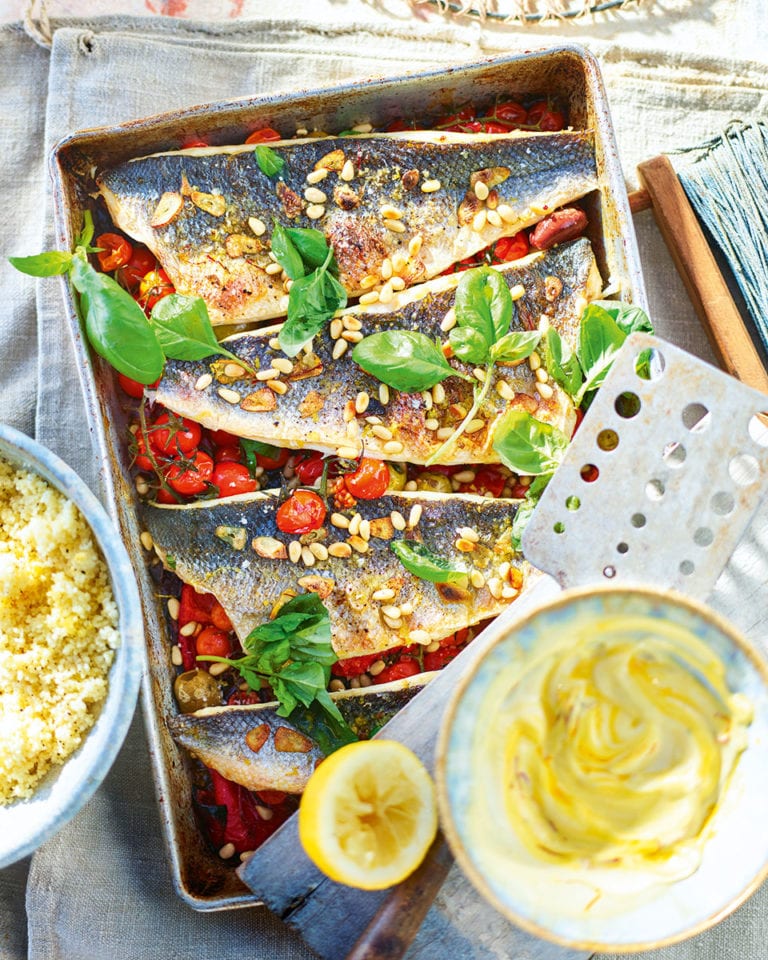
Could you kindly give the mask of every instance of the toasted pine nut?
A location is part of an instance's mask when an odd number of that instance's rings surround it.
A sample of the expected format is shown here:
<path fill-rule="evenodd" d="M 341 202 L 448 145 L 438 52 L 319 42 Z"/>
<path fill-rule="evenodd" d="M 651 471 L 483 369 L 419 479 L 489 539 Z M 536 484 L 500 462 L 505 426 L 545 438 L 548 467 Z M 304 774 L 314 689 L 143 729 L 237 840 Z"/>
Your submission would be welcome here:
<path fill-rule="evenodd" d="M 488 185 L 479 179 L 474 186 L 474 191 L 475 195 L 479 200 L 484 201 L 487 199 L 490 191 Z"/>
<path fill-rule="evenodd" d="M 454 432 L 452 427 L 440 427 L 436 432 L 436 436 L 438 440 L 446 440 L 450 438 Z"/>
<path fill-rule="evenodd" d="M 263 221 L 256 217 L 250 217 L 248 220 L 249 227 L 256 236 L 262 236 L 266 231 L 266 225 Z"/>
<path fill-rule="evenodd" d="M 349 519 L 341 513 L 335 512 L 331 516 L 330 520 L 331 524 L 339 528 L 344 529 L 349 529 Z"/>
<path fill-rule="evenodd" d="M 353 330 L 344 330 L 341 335 L 342 339 L 346 340 L 347 342 L 356 343 L 360 342 L 363 338 L 363 334 L 359 331 Z"/>
<path fill-rule="evenodd" d="M 388 218 L 384 218 L 382 222 L 385 228 L 395 233 L 406 233 L 406 226 L 400 220 Z"/>
<path fill-rule="evenodd" d="M 409 513 L 408 523 L 408 527 L 413 528 L 418 525 L 422 515 L 423 509 L 421 504 L 415 504 L 411 509 Z"/>
<path fill-rule="evenodd" d="M 359 535 L 363 540 L 370 541 L 371 531 L 370 521 L 366 519 L 362 519 L 360 523 L 359 528 Z"/>
<path fill-rule="evenodd" d="M 301 557 L 302 553 L 302 544 L 298 541 L 290 541 L 288 548 L 289 559 L 294 563 L 297 563 Z"/>
<path fill-rule="evenodd" d="M 390 281 L 387 281 L 381 288 L 379 292 L 379 301 L 382 303 L 390 303 L 394 297 L 394 291 Z"/>
<path fill-rule="evenodd" d="M 174 666 L 181 666 L 183 663 L 183 659 L 181 651 L 178 645 L 174 644 L 171 649 L 171 661 Z"/>
<path fill-rule="evenodd" d="M 311 186 L 304 190 L 304 198 L 312 204 L 325 204 L 328 198 L 324 192 L 316 187 Z"/>
<path fill-rule="evenodd" d="M 552 397 L 554 392 L 552 387 L 546 383 L 538 383 L 536 387 L 537 390 L 542 399 L 547 400 Z"/>
<path fill-rule="evenodd" d="M 440 181 L 436 179 L 430 179 L 422 182 L 421 187 L 421 191 L 425 193 L 429 193 L 436 192 L 440 190 L 442 185 Z"/>
<path fill-rule="evenodd" d="M 324 561 L 328 559 L 328 549 L 324 544 L 317 542 L 309 544 L 309 548 L 316 558 L 321 561 Z"/>
<path fill-rule="evenodd" d="M 387 384 L 382 383 L 379 387 L 379 400 L 381 404 L 385 406 L 388 404 L 390 397 L 389 388 Z"/>
<path fill-rule="evenodd" d="M 263 370 L 259 370 L 256 375 L 257 380 L 262 381 L 266 381 L 272 379 L 274 379 L 279 376 L 279 372 L 276 368 L 270 367 Z"/>
<path fill-rule="evenodd" d="M 359 534 L 360 526 L 363 518 L 360 513 L 355 513 L 351 519 L 349 523 L 348 528 L 350 535 L 355 536 Z"/>
<path fill-rule="evenodd" d="M 328 547 L 328 555 L 339 558 L 347 558 L 351 556 L 352 550 L 348 544 L 340 542 L 332 544 Z"/>
<path fill-rule="evenodd" d="M 265 267 L 265 272 L 269 275 L 276 275 L 282 273 L 283 270 L 282 265 L 276 262 L 272 262 Z"/>
<path fill-rule="evenodd" d="M 338 340 L 344 328 L 342 319 L 335 316 L 331 321 L 329 329 L 330 336 L 334 340 Z"/>
<path fill-rule="evenodd" d="M 146 550 L 152 550 L 154 543 L 151 533 L 148 531 L 143 531 L 140 535 L 140 541 L 142 545 Z"/>
<path fill-rule="evenodd" d="M 476 474 L 474 470 L 468 469 L 456 472 L 453 476 L 453 479 L 460 483 L 472 483 L 475 479 Z"/>
<path fill-rule="evenodd" d="M 385 454 L 394 455 L 404 452 L 404 445 L 400 441 L 393 440 L 385 442 L 382 449 Z"/>
<path fill-rule="evenodd" d="M 456 317 L 455 310 L 452 306 L 447 312 L 441 322 L 440 327 L 441 331 L 448 332 L 456 326 Z"/>
<path fill-rule="evenodd" d="M 523 297 L 525 293 L 525 287 L 521 284 L 515 284 L 510 290 L 510 295 L 513 301 L 515 301 Z"/>
<path fill-rule="evenodd" d="M 195 391 L 201 391 L 205 389 L 212 384 L 213 378 L 210 373 L 205 373 L 200 376 L 195 383 Z"/>
<path fill-rule="evenodd" d="M 403 212 L 398 208 L 390 204 L 384 204 L 380 209 L 380 213 L 381 217 L 387 219 L 400 220 L 403 216 Z"/>
<path fill-rule="evenodd" d="M 273 368 L 286 375 L 291 374 L 294 368 L 294 364 L 287 358 L 283 357 L 280 357 L 273 359 L 272 364 Z"/>
<path fill-rule="evenodd" d="M 329 172 L 327 168 L 320 168 L 315 170 L 314 170 L 307 175 L 306 180 L 309 184 L 314 185 L 326 178 Z"/>
<path fill-rule="evenodd" d="M 390 588 L 382 588 L 372 593 L 372 599 L 378 601 L 384 601 L 394 599 L 395 595 L 395 591 Z"/>
<path fill-rule="evenodd" d="M 301 549 L 301 558 L 305 566 L 310 567 L 315 565 L 316 559 L 315 555 L 308 546 L 303 546 Z"/>
<path fill-rule="evenodd" d="M 416 257 L 420 251 L 424 240 L 420 234 L 415 236 L 409 241 L 408 252 L 411 257 Z"/>
<path fill-rule="evenodd" d="M 429 635 L 427 631 L 419 629 L 414 629 L 409 632 L 408 639 L 414 643 L 425 644 L 430 640 Z"/>
<path fill-rule="evenodd" d="M 265 383 L 272 391 L 280 395 L 284 395 L 288 390 L 288 385 L 281 381 L 277 380 L 269 380 Z"/>
<path fill-rule="evenodd" d="M 477 544 L 480 540 L 479 534 L 473 528 L 465 526 L 459 529 L 460 536 Z"/>
<path fill-rule="evenodd" d="M 343 328 L 352 331 L 361 331 L 363 325 L 361 321 L 356 317 L 350 314 L 342 317 Z"/>
<path fill-rule="evenodd" d="M 355 178 L 355 169 L 352 161 L 348 159 L 345 162 L 340 172 L 340 178 L 344 181 L 348 182 Z"/>
<path fill-rule="evenodd" d="M 482 232 L 486 225 L 487 219 L 487 211 L 482 207 L 474 216 L 472 223 L 472 230 L 479 233 Z"/>
<path fill-rule="evenodd" d="M 506 204 L 499 204 L 496 211 L 505 223 L 512 223 L 518 219 L 516 214 L 512 207 Z"/>
<path fill-rule="evenodd" d="M 196 621 L 188 621 L 184 626 L 179 629 L 179 635 L 186 637 L 192 636 L 195 632 L 198 625 Z"/>
<path fill-rule="evenodd" d="M 345 340 L 340 338 L 336 340 L 332 353 L 332 357 L 335 361 L 340 358 L 348 348 L 348 342 Z"/>
<path fill-rule="evenodd" d="M 473 587 L 477 589 L 481 589 L 485 584 L 485 578 L 481 572 L 477 570 L 472 570 L 470 574 L 470 581 Z"/>
<path fill-rule="evenodd" d="M 548 375 L 546 370 L 542 367 L 539 367 L 535 372 L 535 376 L 536 380 L 540 383 L 546 383 L 548 379 Z"/>
<path fill-rule="evenodd" d="M 321 204 L 309 204 L 305 211 L 308 218 L 312 220 L 317 220 L 323 217 L 326 212 L 325 206 Z"/>
<path fill-rule="evenodd" d="M 541 367 L 541 359 L 539 354 L 534 350 L 528 357 L 528 362 L 531 370 L 535 371 Z"/>
<path fill-rule="evenodd" d="M 393 439 L 393 435 L 390 429 L 382 425 L 374 425 L 371 430 L 371 434 L 384 441 L 389 441 Z"/>
<path fill-rule="evenodd" d="M 373 274 L 367 274 L 360 282 L 360 287 L 364 290 L 368 290 L 376 286 L 379 282 L 380 278 Z"/>
<path fill-rule="evenodd" d="M 351 446 L 340 446 L 337 450 L 337 456 L 343 459 L 356 459 L 359 454 L 357 447 Z"/>
<path fill-rule="evenodd" d="M 360 305 L 369 305 L 375 303 L 379 300 L 379 292 L 375 290 L 370 291 L 360 296 L 359 301 Z"/>
<path fill-rule="evenodd" d="M 221 387 L 217 389 L 217 393 L 222 399 L 231 404 L 236 404 L 240 402 L 241 396 L 238 392 L 225 387 Z"/>
<path fill-rule="evenodd" d="M 401 531 L 405 530 L 407 525 L 404 516 L 398 511 L 392 511 L 390 514 L 390 519 L 395 529 Z"/>
<path fill-rule="evenodd" d="M 386 663 L 382 660 L 377 660 L 372 663 L 369 667 L 367 672 L 374 677 L 379 675 L 386 667 Z"/>
<path fill-rule="evenodd" d="M 167 609 L 170 616 L 172 620 L 178 620 L 179 613 L 180 609 L 180 603 L 178 599 L 174 597 L 170 597 L 167 602 Z"/>
<path fill-rule="evenodd" d="M 513 400 L 515 395 L 514 391 L 508 382 L 504 380 L 498 380 L 495 387 L 497 394 L 504 399 L 509 401 Z"/>
<path fill-rule="evenodd" d="M 435 404 L 441 404 L 445 402 L 446 396 L 444 387 L 441 383 L 437 383 L 432 389 L 432 394 L 433 400 Z"/>
<path fill-rule="evenodd" d="M 489 209 L 487 212 L 487 220 L 489 224 L 495 227 L 501 227 L 503 222 L 500 216 L 496 210 Z"/>
<path fill-rule="evenodd" d="M 355 409 L 358 414 L 363 414 L 368 408 L 370 401 L 370 397 L 368 393 L 364 391 L 360 391 L 357 395 L 355 401 Z"/>
<path fill-rule="evenodd" d="M 439 421 L 435 419 L 427 419 L 424 424 L 425 428 L 430 431 L 437 431 L 439 428 Z"/>
<path fill-rule="evenodd" d="M 481 430 L 486 426 L 486 421 L 479 419 L 474 419 L 469 422 L 465 428 L 465 434 L 472 434 Z"/>

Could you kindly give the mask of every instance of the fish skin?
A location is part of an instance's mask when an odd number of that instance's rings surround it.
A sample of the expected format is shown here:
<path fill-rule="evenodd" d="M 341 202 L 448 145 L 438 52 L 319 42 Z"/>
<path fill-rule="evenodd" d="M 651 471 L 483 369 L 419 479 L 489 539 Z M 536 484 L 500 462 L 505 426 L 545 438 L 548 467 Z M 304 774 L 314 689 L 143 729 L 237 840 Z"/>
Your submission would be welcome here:
<path fill-rule="evenodd" d="M 437 419 L 440 426 L 456 426 L 459 421 L 450 406 L 457 403 L 468 410 L 472 403 L 472 385 L 457 377 L 443 381 L 447 401 L 429 409 L 422 393 L 406 394 L 391 389 L 386 406 L 379 401 L 379 381 L 351 360 L 352 344 L 339 360 L 331 357 L 335 346 L 328 324 L 313 340 L 313 358 L 297 357 L 294 374 L 281 377 L 289 390 L 281 396 L 246 375 L 233 383 L 229 377 L 218 378 L 226 365 L 222 360 L 169 361 L 157 389 L 150 397 L 169 409 L 213 429 L 223 429 L 236 435 L 291 448 L 311 448 L 334 453 L 345 446 L 373 457 L 424 464 L 443 442 L 424 426 L 426 419 Z M 526 292 L 517 302 L 512 329 L 535 329 L 542 314 L 575 348 L 582 305 L 599 294 L 600 278 L 588 239 L 581 239 L 508 266 L 500 272 L 510 287 L 522 284 Z M 576 419 L 570 399 L 553 383 L 553 397 L 544 400 L 538 393 L 536 379 L 527 362 L 516 367 L 497 366 L 492 373 L 494 382 L 478 415 L 490 426 L 460 438 L 439 462 L 459 464 L 499 461 L 493 445 L 494 429 L 500 417 L 509 409 L 522 409 L 570 434 Z M 460 274 L 454 274 L 405 291 L 393 304 L 356 307 L 341 314 L 361 321 L 363 335 L 394 328 L 417 330 L 434 339 L 447 337 L 439 326 L 453 302 Z M 266 370 L 283 353 L 268 346 L 277 331 L 276 327 L 227 339 L 226 347 L 247 362 Z M 385 452 L 386 440 L 378 436 L 364 418 L 375 415 L 404 447 L 400 453 Z M 345 406 L 362 391 L 370 396 L 368 408 L 350 424 L 344 419 Z M 495 386 L 503 378 L 517 395 L 511 401 L 503 400 Z M 217 393 L 223 385 L 241 395 L 240 403 L 232 404 Z M 213 372 L 215 380 L 203 390 L 195 389 L 200 376 Z M 471 366 L 454 361 L 456 368 L 471 374 Z M 265 410 L 242 409 L 257 400 Z M 557 283 L 563 284 L 559 295 L 552 296 Z"/>
<path fill-rule="evenodd" d="M 314 768 L 325 754 L 315 742 L 307 753 L 293 753 L 277 750 L 275 746 L 275 731 L 280 728 L 312 738 L 312 717 L 287 720 L 278 716 L 275 703 L 209 708 L 189 714 L 180 714 L 166 719 L 173 738 L 205 764 L 229 779 L 253 790 L 275 789 L 291 793 L 301 793 Z M 418 693 L 435 673 L 429 673 L 363 690 L 348 690 L 330 694 L 347 724 L 360 739 L 368 739 Z M 263 746 L 257 752 L 250 748 L 245 738 L 247 733 L 263 724 L 268 727 L 268 735 Z M 256 737 L 255 744 L 263 737 L 263 730 Z"/>
<path fill-rule="evenodd" d="M 561 205 L 575 201 L 597 187 L 592 133 L 586 131 L 497 135 L 431 132 L 285 141 L 270 144 L 270 149 L 287 162 L 274 180 L 260 172 L 252 145 L 187 150 L 135 159 L 99 173 L 96 179 L 115 225 L 131 237 L 146 244 L 159 259 L 178 292 L 204 298 L 213 324 L 243 323 L 286 315 L 288 299 L 280 276 L 266 274 L 273 220 L 285 226 L 319 228 L 334 249 L 342 283 L 352 297 L 361 294 L 363 277 L 380 274 L 384 260 L 408 249 L 409 240 L 420 234 L 423 243 L 402 274 L 408 286 L 426 280 L 498 239 L 534 224 Z M 514 220 L 475 231 L 470 220 L 484 203 L 476 199 L 471 183 L 471 174 L 497 168 L 507 168 L 510 176 L 494 187 L 501 203 L 513 208 Z M 356 176 L 347 183 L 335 169 L 314 187 L 326 194 L 325 213 L 319 220 L 307 217 L 306 175 L 335 150 L 352 160 Z M 161 196 L 169 192 L 180 206 L 180 212 L 166 226 L 150 226 Z M 191 200 L 191 186 L 207 197 L 223 195 L 221 216 L 202 209 Z M 401 211 L 405 232 L 393 232 L 383 224 L 381 205 L 390 203 Z M 425 169 L 442 187 L 431 193 L 421 191 Z M 414 170 L 419 172 L 419 183 L 407 190 L 401 176 Z M 257 238 L 247 222 L 254 216 L 266 226 L 263 235 Z M 239 253 L 244 237 L 250 249 Z"/>
<path fill-rule="evenodd" d="M 412 539 L 421 539 L 433 552 L 467 570 L 478 569 L 486 579 L 499 575 L 499 567 L 504 561 L 519 569 L 524 578 L 529 568 L 510 543 L 511 527 L 520 501 L 461 494 L 438 494 L 421 491 L 389 493 L 373 501 L 361 500 L 346 516 L 359 512 L 363 519 L 380 521 L 388 540 L 372 534 L 365 553 L 353 551 L 351 557 L 316 560 L 311 567 L 285 559 L 265 559 L 251 547 L 255 537 L 272 537 L 286 548 L 295 537 L 278 530 L 275 520 L 279 491 L 264 491 L 213 501 L 200 501 L 178 506 L 150 504 L 143 509 L 143 520 L 162 559 L 182 580 L 201 591 L 212 593 L 225 609 L 241 641 L 255 627 L 267 620 L 286 590 L 317 592 L 330 614 L 332 646 L 339 658 L 368 654 L 414 642 L 408 634 L 416 629 L 424 632 L 419 641 L 426 644 L 500 613 L 512 599 L 494 599 L 488 586 L 460 588 L 419 579 L 407 571 L 389 547 L 390 539 L 404 538 L 386 519 L 396 509 L 407 521 L 414 506 L 421 505 L 423 515 L 414 530 L 406 531 Z M 385 621 L 382 606 L 411 602 L 414 611 L 396 629 Z M 459 528 L 474 527 L 481 539 L 472 553 L 458 551 Z M 245 547 L 238 550 L 215 533 L 218 528 L 246 529 Z M 325 546 L 347 539 L 350 533 L 331 524 L 327 517 Z M 371 599 L 374 592 L 385 587 L 395 590 L 395 598 L 382 604 Z"/>

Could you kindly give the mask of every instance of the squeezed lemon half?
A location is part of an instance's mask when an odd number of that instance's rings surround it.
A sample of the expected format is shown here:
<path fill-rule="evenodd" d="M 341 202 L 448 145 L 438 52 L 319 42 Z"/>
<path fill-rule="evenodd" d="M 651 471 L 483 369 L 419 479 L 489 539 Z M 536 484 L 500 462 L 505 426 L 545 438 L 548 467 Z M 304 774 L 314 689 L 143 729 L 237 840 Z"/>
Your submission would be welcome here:
<path fill-rule="evenodd" d="M 307 855 L 323 873 L 337 882 L 363 889 L 383 889 L 401 882 L 420 865 L 437 832 L 437 814 L 434 784 L 427 770 L 415 754 L 399 742 L 390 740 L 375 740 L 348 744 L 323 761 L 311 777 L 302 798 L 299 813 L 299 837 Z"/>

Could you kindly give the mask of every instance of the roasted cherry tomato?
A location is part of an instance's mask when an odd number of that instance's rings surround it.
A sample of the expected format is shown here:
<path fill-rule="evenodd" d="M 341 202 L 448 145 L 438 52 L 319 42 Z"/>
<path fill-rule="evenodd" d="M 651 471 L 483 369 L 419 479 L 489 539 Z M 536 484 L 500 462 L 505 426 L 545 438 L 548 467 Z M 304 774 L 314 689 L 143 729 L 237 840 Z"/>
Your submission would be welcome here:
<path fill-rule="evenodd" d="M 224 446 L 218 447 L 215 449 L 214 459 L 216 463 L 232 462 L 237 463 L 242 462 L 242 450 L 239 445 Z"/>
<path fill-rule="evenodd" d="M 272 128 L 268 127 L 265 127 L 252 132 L 246 139 L 244 143 L 251 144 L 255 144 L 281 140 L 282 138 L 281 134 Z"/>
<path fill-rule="evenodd" d="M 231 620 L 222 606 L 218 601 L 214 600 L 210 609 L 210 618 L 214 626 L 221 630 L 227 631 L 231 631 L 233 627 Z"/>
<path fill-rule="evenodd" d="M 528 494 L 529 485 L 526 485 L 519 482 L 513 485 L 510 492 L 511 499 L 524 499 Z"/>
<path fill-rule="evenodd" d="M 285 465 L 290 455 L 289 449 L 280 449 L 275 457 L 263 454 L 256 454 L 257 464 L 265 470 L 271 470 L 281 468 Z"/>
<path fill-rule="evenodd" d="M 287 795 L 285 792 L 276 790 L 265 790 L 261 791 L 256 791 L 256 795 L 262 802 L 271 806 L 279 804 L 285 800 Z"/>
<path fill-rule="evenodd" d="M 507 125 L 490 120 L 483 120 L 479 125 L 481 130 L 486 133 L 501 134 L 505 134 L 509 133 L 510 129 Z"/>
<path fill-rule="evenodd" d="M 218 489 L 221 498 L 253 492 L 257 489 L 257 481 L 253 478 L 245 465 L 235 462 L 225 461 L 216 464 L 213 471 L 212 482 Z"/>
<path fill-rule="evenodd" d="M 501 495 L 507 479 L 498 470 L 491 466 L 482 466 L 476 469 L 474 482 L 461 484 L 460 492 L 465 493 L 474 493 L 497 498 Z"/>
<path fill-rule="evenodd" d="M 181 591 L 178 621 L 180 627 L 191 621 L 201 624 L 208 624 L 211 620 L 211 608 L 216 601 L 212 594 L 204 593 L 199 593 L 190 585 L 184 584 Z"/>
<path fill-rule="evenodd" d="M 218 447 L 227 446 L 239 445 L 239 438 L 236 436 L 224 430 L 206 430 L 206 436 Z"/>
<path fill-rule="evenodd" d="M 381 658 L 379 654 L 372 654 L 336 661 L 331 667 L 331 672 L 334 676 L 351 678 L 366 672 L 371 665 L 373 663 Z"/>
<path fill-rule="evenodd" d="M 231 643 L 229 635 L 225 632 L 211 626 L 203 628 L 196 638 L 196 651 L 198 656 L 212 656 L 229 657 L 231 650 Z"/>
<path fill-rule="evenodd" d="M 251 690 L 242 691 L 237 689 L 227 698 L 227 705 L 247 705 L 262 703 L 259 692 Z"/>
<path fill-rule="evenodd" d="M 207 454 L 198 450 L 187 461 L 175 462 L 168 467 L 165 477 L 168 484 L 177 492 L 183 496 L 193 496 L 205 492 L 212 479 L 214 464 L 212 458 Z"/>
<path fill-rule="evenodd" d="M 323 467 L 323 454 L 317 451 L 313 451 L 304 456 L 301 460 L 296 463 L 294 469 L 302 485 L 307 486 L 313 485 L 318 478 L 322 475 Z"/>
<path fill-rule="evenodd" d="M 209 146 L 208 142 L 202 139 L 196 138 L 190 138 L 182 143 L 180 149 L 200 148 Z"/>
<path fill-rule="evenodd" d="M 157 267 L 157 262 L 154 254 L 144 246 L 136 245 L 133 249 L 133 253 L 125 266 L 141 271 L 142 276 Z"/>
<path fill-rule="evenodd" d="M 178 504 L 179 501 L 169 492 L 165 488 L 159 487 L 154 494 L 156 502 L 163 504 Z"/>
<path fill-rule="evenodd" d="M 137 298 L 147 313 L 159 300 L 176 291 L 163 268 L 149 271 L 142 279 L 140 283 Z"/>
<path fill-rule="evenodd" d="M 423 667 L 425 671 L 439 670 L 458 655 L 460 648 L 456 646 L 441 646 L 438 650 L 430 652 L 425 652 L 423 659 Z"/>
<path fill-rule="evenodd" d="M 133 248 L 129 241 L 120 235 L 113 233 L 105 233 L 98 236 L 95 243 L 101 250 L 97 255 L 101 269 L 105 272 L 111 272 L 127 264 L 133 254 Z"/>
<path fill-rule="evenodd" d="M 139 435 L 136 438 L 136 447 L 137 451 L 134 459 L 134 463 L 137 468 L 144 471 L 151 472 L 153 468 L 152 462 L 146 452 L 146 447 L 143 436 Z"/>
<path fill-rule="evenodd" d="M 351 494 L 358 499 L 376 499 L 382 496 L 389 487 L 390 479 L 390 473 L 387 465 L 384 461 L 371 458 L 363 457 L 355 471 L 344 475 L 344 483 Z"/>
<path fill-rule="evenodd" d="M 200 443 L 202 432 L 200 425 L 194 421 L 165 412 L 156 418 L 148 434 L 153 448 L 169 456 L 176 457 L 185 456 L 193 452 Z"/>
<path fill-rule="evenodd" d="M 304 534 L 320 528 L 325 520 L 327 510 L 324 502 L 320 496 L 311 491 L 299 489 L 293 492 L 290 497 L 281 504 L 277 511 L 276 518 L 277 527 L 283 532 L 293 534 Z"/>
<path fill-rule="evenodd" d="M 141 399 L 143 396 L 145 385 L 138 382 L 122 374 L 118 374 L 118 382 L 123 391 L 128 395 L 136 399 Z M 147 385 L 150 389 L 155 388 L 160 382 L 159 378 L 154 383 Z"/>
<path fill-rule="evenodd" d="M 465 124 L 475 119 L 475 108 L 470 105 L 463 108 L 458 112 L 452 115 L 446 116 L 439 120 L 438 127 L 443 128 L 452 125 L 460 125 Z"/>
<path fill-rule="evenodd" d="M 584 418 L 584 412 L 581 408 L 577 408 L 575 412 L 576 418 L 574 427 L 572 433 L 572 438 L 576 434 Z"/>
<path fill-rule="evenodd" d="M 530 248 L 527 235 L 525 231 L 521 231 L 510 237 L 504 237 L 500 239 L 494 244 L 493 251 L 494 255 L 500 260 L 506 262 L 516 260 L 525 256 L 530 252 Z"/>
<path fill-rule="evenodd" d="M 528 121 L 528 111 L 520 104 L 514 101 L 510 101 L 501 104 L 497 104 L 493 112 L 493 116 L 498 119 L 509 124 L 526 124 Z"/>
<path fill-rule="evenodd" d="M 542 100 L 534 103 L 528 108 L 527 119 L 528 125 L 535 126 L 542 131 L 552 132 L 562 130 L 565 125 L 565 119 L 563 113 L 555 108 L 548 100 Z"/>
<path fill-rule="evenodd" d="M 454 633 L 444 638 L 440 642 L 441 647 L 450 646 L 460 646 L 466 643 L 469 638 L 469 632 L 468 628 L 461 628 Z"/>
<path fill-rule="evenodd" d="M 409 657 L 401 657 L 394 663 L 386 667 L 376 678 L 376 683 L 385 683 L 413 676 L 419 673 L 421 669 L 417 660 Z"/>

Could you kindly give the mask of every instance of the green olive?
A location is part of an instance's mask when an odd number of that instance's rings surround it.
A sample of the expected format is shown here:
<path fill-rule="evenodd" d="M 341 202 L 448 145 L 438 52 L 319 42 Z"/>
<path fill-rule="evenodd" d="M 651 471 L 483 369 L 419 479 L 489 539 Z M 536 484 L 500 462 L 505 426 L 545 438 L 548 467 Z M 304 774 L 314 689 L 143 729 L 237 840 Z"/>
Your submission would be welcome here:
<path fill-rule="evenodd" d="M 216 681 L 205 669 L 196 668 L 178 675 L 174 682 L 174 692 L 180 711 L 185 714 L 194 712 L 203 708 L 223 705 L 221 691 Z"/>
<path fill-rule="evenodd" d="M 404 489 L 407 479 L 407 472 L 404 464 L 388 462 L 387 465 L 390 475 L 389 490 L 399 491 Z"/>
<path fill-rule="evenodd" d="M 416 478 L 417 489 L 427 491 L 443 493 L 451 493 L 453 489 L 449 478 L 442 474 L 425 471 Z"/>

